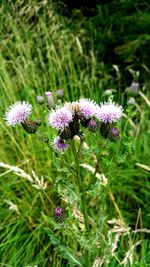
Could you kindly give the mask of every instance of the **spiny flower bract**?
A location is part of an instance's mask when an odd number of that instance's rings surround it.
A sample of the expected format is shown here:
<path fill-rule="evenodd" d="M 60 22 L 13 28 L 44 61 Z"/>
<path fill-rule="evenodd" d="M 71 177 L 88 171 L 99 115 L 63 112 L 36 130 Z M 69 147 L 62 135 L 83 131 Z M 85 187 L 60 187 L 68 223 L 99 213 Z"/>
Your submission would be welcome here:
<path fill-rule="evenodd" d="M 85 119 L 89 119 L 90 117 L 94 116 L 96 111 L 97 105 L 94 101 L 87 99 L 83 99 L 85 98 L 81 99 L 80 98 L 79 103 L 81 114 Z"/>
<path fill-rule="evenodd" d="M 123 109 L 120 105 L 110 101 L 111 102 L 105 102 L 100 104 L 100 106 L 97 110 L 96 115 L 97 118 L 104 123 L 110 123 L 115 122 L 121 118 L 123 113 Z"/>
<path fill-rule="evenodd" d="M 59 131 L 62 131 L 66 128 L 64 127 L 68 127 L 70 122 L 72 122 L 73 118 L 73 115 L 70 110 L 69 111 L 66 107 L 62 107 L 49 113 L 48 118 L 48 124 Z"/>
<path fill-rule="evenodd" d="M 15 126 L 17 124 L 23 123 L 26 119 L 31 114 L 32 110 L 32 105 L 24 101 L 23 102 L 19 101 L 15 103 L 9 107 L 4 116 L 5 119 L 7 124 L 11 126 Z"/>

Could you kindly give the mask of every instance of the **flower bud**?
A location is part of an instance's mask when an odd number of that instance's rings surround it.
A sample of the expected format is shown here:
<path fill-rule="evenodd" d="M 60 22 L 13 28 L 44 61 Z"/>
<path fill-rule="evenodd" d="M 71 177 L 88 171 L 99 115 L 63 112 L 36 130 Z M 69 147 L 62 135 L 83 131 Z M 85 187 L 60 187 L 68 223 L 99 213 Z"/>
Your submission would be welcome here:
<path fill-rule="evenodd" d="M 62 98 L 64 95 L 64 90 L 62 89 L 58 89 L 56 92 L 57 99 L 58 98 Z"/>
<path fill-rule="evenodd" d="M 64 142 L 65 141 L 58 136 L 57 135 L 54 139 L 53 144 L 54 149 L 58 151 L 64 151 L 68 148 L 68 144 Z"/>
<path fill-rule="evenodd" d="M 55 106 L 55 102 L 52 92 L 48 91 L 44 93 L 46 94 L 45 95 L 47 107 L 49 109 L 53 109 Z"/>
<path fill-rule="evenodd" d="M 65 214 L 63 209 L 60 207 L 56 207 L 54 211 L 54 217 L 56 222 L 59 223 L 63 223 L 65 218 Z"/>
<path fill-rule="evenodd" d="M 127 104 L 131 106 L 134 105 L 135 105 L 135 98 L 131 97 L 130 97 L 127 103 Z"/>
<path fill-rule="evenodd" d="M 97 124 L 96 120 L 92 119 L 91 119 L 88 124 L 89 131 L 90 130 L 93 132 L 95 132 L 97 128 Z"/>
<path fill-rule="evenodd" d="M 25 121 L 21 123 L 25 131 L 30 134 L 35 134 L 37 130 L 40 126 L 41 125 L 41 121 L 40 120 L 34 121 L 30 120 L 32 119 L 26 118 L 28 119 L 24 120 Z"/>
<path fill-rule="evenodd" d="M 119 137 L 119 130 L 117 128 L 113 127 L 111 128 L 110 129 L 108 135 L 109 140 L 112 141 L 117 141 Z"/>
<path fill-rule="evenodd" d="M 36 98 L 37 103 L 42 104 L 46 101 L 45 100 L 43 96 L 39 95 L 37 95 Z"/>
<path fill-rule="evenodd" d="M 137 82 L 132 82 L 130 86 L 127 90 L 127 92 L 131 95 L 137 95 L 139 92 L 139 83 Z"/>

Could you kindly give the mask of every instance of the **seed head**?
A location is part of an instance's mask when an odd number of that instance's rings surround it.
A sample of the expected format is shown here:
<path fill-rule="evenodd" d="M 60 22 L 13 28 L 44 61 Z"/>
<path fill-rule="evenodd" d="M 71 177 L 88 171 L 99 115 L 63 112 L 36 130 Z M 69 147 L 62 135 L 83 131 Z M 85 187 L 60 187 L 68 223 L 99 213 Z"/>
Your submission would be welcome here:
<path fill-rule="evenodd" d="M 69 110 L 70 110 L 73 115 L 74 116 L 78 116 L 81 110 L 80 111 L 80 106 L 78 101 L 73 101 L 75 102 L 69 102 L 65 103 L 64 107 L 65 107 Z"/>

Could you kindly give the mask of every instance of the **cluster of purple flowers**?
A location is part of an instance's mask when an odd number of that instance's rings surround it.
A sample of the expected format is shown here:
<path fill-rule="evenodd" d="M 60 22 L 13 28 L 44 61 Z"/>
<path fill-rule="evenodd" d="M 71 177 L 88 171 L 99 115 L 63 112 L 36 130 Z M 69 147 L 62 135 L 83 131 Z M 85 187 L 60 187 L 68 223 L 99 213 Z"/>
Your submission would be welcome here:
<path fill-rule="evenodd" d="M 58 131 L 58 136 L 54 137 L 53 145 L 56 150 L 66 150 L 68 146 L 68 140 L 79 134 L 81 126 L 87 128 L 91 131 L 96 131 L 94 130 L 99 129 L 102 136 L 109 139 L 114 140 L 118 139 L 119 133 L 118 129 L 113 126 L 114 123 L 120 119 L 123 113 L 123 108 L 117 104 L 111 101 L 102 103 L 99 105 L 93 101 L 88 99 L 83 98 L 79 100 L 74 102 L 68 102 L 63 105 L 57 107 L 54 105 L 53 109 L 51 108 L 47 117 L 48 125 L 54 128 Z M 17 102 L 8 108 L 5 114 L 5 119 L 8 125 L 14 126 L 17 124 L 22 124 L 23 128 L 29 133 L 35 133 L 40 124 L 39 122 L 30 120 L 29 117 L 32 111 L 32 107 L 30 104 L 23 101 L 24 102 Z M 46 97 L 50 98 L 46 101 L 51 101 L 52 96 L 51 92 L 46 92 Z"/>
<path fill-rule="evenodd" d="M 97 105 L 94 101 L 87 99 L 81 99 L 75 102 L 70 103 L 65 103 L 65 105 L 57 108 L 51 111 L 48 115 L 48 125 L 54 128 L 58 131 L 58 136 L 54 140 L 54 146 L 56 150 L 67 150 L 67 141 L 74 137 L 74 136 L 79 134 L 80 130 L 80 125 L 87 128 L 92 131 L 94 131 L 98 128 L 100 128 L 100 132 L 102 136 L 111 140 L 117 140 L 118 136 L 119 136 L 119 132 L 117 128 L 113 127 L 113 123 L 119 120 L 122 116 L 123 112 L 123 108 L 117 104 L 113 102 L 107 102 Z"/>

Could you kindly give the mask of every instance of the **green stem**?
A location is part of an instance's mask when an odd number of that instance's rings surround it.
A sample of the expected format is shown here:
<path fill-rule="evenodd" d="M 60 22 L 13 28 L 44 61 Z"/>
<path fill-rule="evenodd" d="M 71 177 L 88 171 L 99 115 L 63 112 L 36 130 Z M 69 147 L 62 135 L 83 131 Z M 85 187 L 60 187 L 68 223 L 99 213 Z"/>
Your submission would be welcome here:
<path fill-rule="evenodd" d="M 99 155 L 97 157 L 97 162 L 95 167 L 95 171 L 93 175 L 95 178 L 95 176 L 99 169 L 99 163 L 101 159 L 101 157 L 103 153 L 103 151 L 106 146 L 108 142 L 108 140 L 107 138 L 103 145 L 101 149 L 101 151 Z"/>
<path fill-rule="evenodd" d="M 76 176 L 76 186 L 78 187 L 80 202 L 81 200 L 81 207 L 84 218 L 85 227 L 86 231 L 87 236 L 88 235 L 90 227 L 89 222 L 87 210 L 86 198 L 84 188 L 83 180 L 81 178 L 79 170 L 79 157 L 81 146 L 81 142 L 83 141 L 80 141 L 80 144 L 77 152 L 74 143 L 74 141 L 72 140 L 71 142 L 72 150 L 75 162 Z M 85 251 L 85 256 L 84 254 L 85 261 L 85 265 L 86 267 L 90 267 L 90 260 L 88 251 Z"/>
<path fill-rule="evenodd" d="M 83 213 L 85 225 L 86 231 L 88 232 L 90 228 L 88 217 L 86 201 L 85 193 L 84 188 L 83 182 L 80 175 L 79 168 L 79 154 L 76 150 L 73 139 L 71 143 L 74 159 L 75 160 L 76 176 L 77 180 L 76 185 L 78 186 L 80 195 L 81 204 L 81 208 Z"/>

